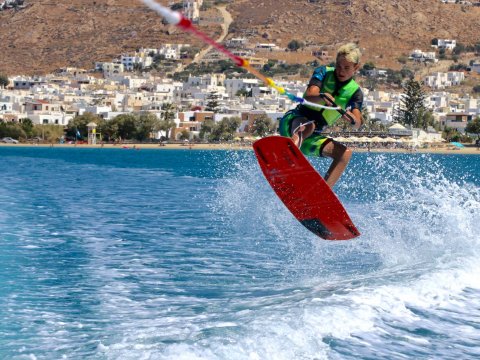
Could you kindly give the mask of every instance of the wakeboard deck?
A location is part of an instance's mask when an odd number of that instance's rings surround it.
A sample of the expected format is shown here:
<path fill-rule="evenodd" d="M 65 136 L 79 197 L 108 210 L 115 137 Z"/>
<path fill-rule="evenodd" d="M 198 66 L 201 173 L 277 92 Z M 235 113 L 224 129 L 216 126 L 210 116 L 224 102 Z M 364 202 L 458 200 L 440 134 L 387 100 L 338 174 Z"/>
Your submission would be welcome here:
<path fill-rule="evenodd" d="M 345 209 L 337 197 L 325 181 L 296 146 L 289 137 L 271 136 L 256 141 L 253 146 L 257 158 L 263 173 L 277 195 L 293 215 L 309 230 L 321 238 L 328 240 L 347 240 L 357 237 L 360 233 L 354 225 Z"/>

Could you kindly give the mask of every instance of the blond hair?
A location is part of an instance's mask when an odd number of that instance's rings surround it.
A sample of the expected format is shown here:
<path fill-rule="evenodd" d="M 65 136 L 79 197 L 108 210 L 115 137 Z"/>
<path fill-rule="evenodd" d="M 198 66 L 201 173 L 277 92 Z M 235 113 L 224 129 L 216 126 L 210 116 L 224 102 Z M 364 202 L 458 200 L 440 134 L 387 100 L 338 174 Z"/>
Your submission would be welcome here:
<path fill-rule="evenodd" d="M 344 45 L 343 45 L 338 49 L 336 58 L 338 59 L 339 57 L 344 56 L 346 60 L 355 64 L 359 64 L 361 56 L 362 55 L 360 50 L 356 44 L 354 43 L 348 43 Z"/>

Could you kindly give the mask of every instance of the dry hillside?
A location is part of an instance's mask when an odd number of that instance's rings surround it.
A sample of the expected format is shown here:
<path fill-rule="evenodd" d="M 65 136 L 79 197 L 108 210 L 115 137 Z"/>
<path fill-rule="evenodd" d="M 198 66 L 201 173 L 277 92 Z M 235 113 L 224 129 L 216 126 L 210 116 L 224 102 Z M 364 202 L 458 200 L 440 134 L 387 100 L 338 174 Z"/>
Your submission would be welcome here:
<path fill-rule="evenodd" d="M 93 67 L 95 61 L 109 61 L 125 52 L 131 52 L 140 47 L 158 47 L 163 43 L 187 43 L 200 44 L 197 40 L 186 35 L 174 27 L 163 24 L 159 16 L 145 7 L 139 0 L 27 0 L 28 8 L 19 11 L 9 10 L 0 13 L 0 73 L 15 74 L 38 74 L 47 73 L 64 66 L 76 66 L 89 69 Z M 201 29 L 212 35 L 221 32 L 220 25 Z"/>
<path fill-rule="evenodd" d="M 365 51 L 365 60 L 373 60 L 376 64 L 395 67 L 397 58 L 415 48 L 427 50 L 432 38 L 453 38 L 465 44 L 474 44 L 480 42 L 480 7 L 467 7 L 460 5 L 442 4 L 440 0 L 317 0 L 235 0 L 227 7 L 234 19 L 229 37 L 246 35 L 252 38 L 251 42 L 273 42 L 285 47 L 292 38 L 309 44 L 334 49 L 341 42 L 356 40 Z M 94 61 L 109 60 L 121 54 L 142 46 L 153 47 L 168 42 L 199 43 L 190 36 L 163 24 L 158 16 L 144 7 L 140 1 L 130 0 L 27 0 L 28 7 L 20 11 L 0 11 L 0 71 L 9 74 L 30 74 L 50 72 L 62 66 L 77 66 L 92 69 Z M 211 35 L 220 33 L 220 25 L 203 28 Z M 166 5 L 168 0 L 158 1 Z"/>
<path fill-rule="evenodd" d="M 246 29 L 255 29 L 257 40 L 266 40 L 285 46 L 293 39 L 333 49 L 340 43 L 348 41 L 356 41 L 363 47 L 366 58 L 380 64 L 391 66 L 400 55 L 409 53 L 414 48 L 429 50 L 432 38 L 443 38 L 454 39 L 465 44 L 475 44 L 480 42 L 480 7 L 468 7 L 452 4 L 444 4 L 439 0 L 319 0 L 315 2 L 295 0 L 295 7 L 289 0 L 238 0 L 230 8 L 235 20 L 233 27 L 240 34 Z"/>

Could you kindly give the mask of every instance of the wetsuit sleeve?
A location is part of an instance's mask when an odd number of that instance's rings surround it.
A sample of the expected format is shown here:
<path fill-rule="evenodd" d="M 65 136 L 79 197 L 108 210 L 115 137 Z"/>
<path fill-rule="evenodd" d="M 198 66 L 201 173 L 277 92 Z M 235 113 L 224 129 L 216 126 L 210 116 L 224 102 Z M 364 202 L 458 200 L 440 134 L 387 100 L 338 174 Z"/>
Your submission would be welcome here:
<path fill-rule="evenodd" d="M 349 110 L 357 109 L 361 111 L 363 106 L 363 99 L 364 97 L 361 88 L 358 88 L 356 92 L 354 93 L 352 97 L 348 103 L 346 108 Z"/>
<path fill-rule="evenodd" d="M 326 70 L 326 66 L 320 66 L 314 70 L 314 72 L 308 84 L 308 86 L 315 85 L 319 87 L 321 87 L 321 85 L 325 77 L 327 72 Z"/>

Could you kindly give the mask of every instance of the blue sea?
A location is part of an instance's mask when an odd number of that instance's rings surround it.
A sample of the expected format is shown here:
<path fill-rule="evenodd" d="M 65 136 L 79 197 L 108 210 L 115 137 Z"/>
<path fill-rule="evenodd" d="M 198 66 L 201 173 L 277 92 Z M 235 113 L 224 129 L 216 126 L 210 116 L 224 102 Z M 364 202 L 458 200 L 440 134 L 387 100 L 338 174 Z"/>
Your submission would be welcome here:
<path fill-rule="evenodd" d="M 446 155 L 355 153 L 347 170 L 335 189 L 362 235 L 352 241 L 327 241 L 317 238 L 294 219 L 267 184 L 251 151 L 45 148 L 0 147 L 0 359 L 173 359 L 177 360 L 256 359 L 479 359 L 480 355 L 480 155 Z M 316 158 L 310 160 L 323 175 L 330 161 Z"/>

